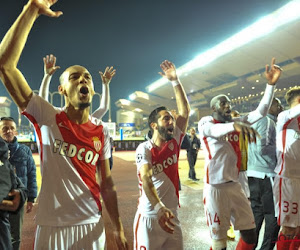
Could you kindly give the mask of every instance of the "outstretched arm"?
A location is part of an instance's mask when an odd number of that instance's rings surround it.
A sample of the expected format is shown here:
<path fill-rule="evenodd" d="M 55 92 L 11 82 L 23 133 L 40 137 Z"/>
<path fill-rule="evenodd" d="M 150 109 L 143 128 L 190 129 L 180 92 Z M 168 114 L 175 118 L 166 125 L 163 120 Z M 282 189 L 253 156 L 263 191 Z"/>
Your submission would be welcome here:
<path fill-rule="evenodd" d="M 176 69 L 174 64 L 169 61 L 165 60 L 166 61 L 162 62 L 160 66 L 163 72 L 159 72 L 160 75 L 166 78 L 170 81 L 171 81 L 174 89 L 175 95 L 178 111 L 178 115 L 176 121 L 176 126 L 184 133 L 185 133 L 188 123 L 190 108 L 188 100 L 186 94 L 180 81 L 176 73 Z"/>
<path fill-rule="evenodd" d="M 99 72 L 102 82 L 102 94 L 101 98 L 100 107 L 91 115 L 94 117 L 100 119 L 105 115 L 108 110 L 109 103 L 110 99 L 110 93 L 109 86 L 110 82 L 114 75 L 115 75 L 116 71 L 113 67 L 106 67 L 105 71 L 104 73 L 100 71 Z"/>
<path fill-rule="evenodd" d="M 6 34 L 0 45 L 0 77 L 5 86 L 16 104 L 22 111 L 26 108 L 32 96 L 32 90 L 23 75 L 17 67 L 18 62 L 28 37 L 30 31 L 36 19 L 42 14 L 52 17 L 59 17 L 63 12 L 54 12 L 49 8 L 58 0 L 30 0 L 23 9 L 23 10 L 17 19 Z"/>
<path fill-rule="evenodd" d="M 48 101 L 49 91 L 49 87 L 51 79 L 56 70 L 60 68 L 59 66 L 56 66 L 56 57 L 51 54 L 50 57 L 48 54 L 47 56 L 43 58 L 44 66 L 44 75 L 39 91 L 39 95 L 47 101 Z"/>

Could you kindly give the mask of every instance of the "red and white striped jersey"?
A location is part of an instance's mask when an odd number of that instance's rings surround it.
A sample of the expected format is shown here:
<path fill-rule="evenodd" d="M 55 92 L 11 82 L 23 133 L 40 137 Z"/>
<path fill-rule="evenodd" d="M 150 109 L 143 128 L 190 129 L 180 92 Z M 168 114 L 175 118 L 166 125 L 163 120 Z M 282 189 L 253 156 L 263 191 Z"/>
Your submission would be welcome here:
<path fill-rule="evenodd" d="M 184 134 L 180 130 L 179 128 L 175 126 L 174 131 L 174 136 L 160 151 L 151 140 L 145 142 L 139 145 L 136 151 L 136 156 L 137 172 L 139 184 L 139 188 L 140 196 L 138 202 L 138 212 L 145 215 L 155 215 L 156 213 L 145 193 L 142 186 L 142 182 L 139 171 L 142 166 L 149 163 L 152 167 L 153 172 L 152 179 L 153 184 L 157 192 L 158 196 L 167 208 L 175 210 L 177 209 L 179 202 L 179 186 L 178 163 L 180 148 Z"/>
<path fill-rule="evenodd" d="M 204 145 L 205 161 L 205 169 L 204 182 L 210 184 L 219 184 L 231 181 L 238 181 L 239 169 L 241 165 L 241 153 L 239 145 L 239 132 L 234 131 L 233 122 L 225 123 L 221 123 L 217 121 L 211 116 L 206 116 L 201 119 L 198 124 L 198 128 L 200 136 L 201 144 Z M 233 121 L 239 121 L 251 125 L 263 117 L 266 116 L 272 100 L 275 86 L 267 85 L 265 93 L 257 109 L 244 116 L 233 118 Z"/>
<path fill-rule="evenodd" d="M 110 147 L 108 130 L 101 121 L 94 118 L 83 124 L 77 124 L 69 120 L 65 112 L 55 108 L 41 97 L 33 95 L 26 109 L 23 113 L 32 123 L 35 129 L 38 138 L 37 142 L 39 150 L 41 161 L 42 184 L 39 196 L 39 203 L 36 221 L 38 225 L 59 226 L 78 225 L 98 222 L 101 214 L 100 189 L 96 181 L 96 167 L 98 160 L 110 158 Z"/>
<path fill-rule="evenodd" d="M 276 136 L 277 164 L 275 171 L 279 176 L 289 178 L 300 178 L 300 103 L 294 107 L 288 110 L 281 112 L 278 116 L 276 130 L 277 135 Z"/>

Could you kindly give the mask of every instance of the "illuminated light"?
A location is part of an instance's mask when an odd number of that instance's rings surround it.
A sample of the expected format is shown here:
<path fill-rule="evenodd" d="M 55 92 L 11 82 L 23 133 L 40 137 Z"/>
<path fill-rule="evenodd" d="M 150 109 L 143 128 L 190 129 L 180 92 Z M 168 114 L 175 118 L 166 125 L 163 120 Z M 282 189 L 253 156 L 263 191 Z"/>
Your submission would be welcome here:
<path fill-rule="evenodd" d="M 252 89 L 255 89 L 255 87 L 252 87 Z"/>
<path fill-rule="evenodd" d="M 263 95 L 264 93 L 264 91 L 263 91 L 259 94 Z"/>
<path fill-rule="evenodd" d="M 276 88 L 274 92 L 277 92 L 279 90 L 277 89 Z"/>
<path fill-rule="evenodd" d="M 174 97 L 171 97 L 171 99 L 174 99 Z"/>
<path fill-rule="evenodd" d="M 143 117 L 144 122 L 145 120 L 149 120 L 148 119 L 147 117 Z"/>
<path fill-rule="evenodd" d="M 253 95 L 249 94 L 249 98 L 250 97 Z"/>
<path fill-rule="evenodd" d="M 131 102 L 128 100 L 124 99 L 120 99 L 120 101 L 121 105 L 126 106 L 130 106 Z"/>
<path fill-rule="evenodd" d="M 137 96 L 136 95 L 135 93 L 134 93 L 130 95 L 129 98 L 129 99 L 133 101 L 134 100 L 135 100 Z"/>
<path fill-rule="evenodd" d="M 286 90 L 286 88 L 283 88 L 283 90 Z"/>
<path fill-rule="evenodd" d="M 260 80 L 256 80 L 257 84 L 259 81 Z"/>
<path fill-rule="evenodd" d="M 274 31 L 281 26 L 297 19 L 300 17 L 300 0 L 293 0 L 288 3 L 276 11 L 270 14 L 263 17 L 251 25 L 232 36 L 210 49 L 200 54 L 190 61 L 176 70 L 179 76 L 187 73 L 195 69 L 200 68 L 206 65 L 220 57 L 242 46 L 268 34 Z M 148 92 L 151 92 L 167 83 L 167 79 L 161 78 L 153 83 L 147 87 Z"/>
<path fill-rule="evenodd" d="M 256 96 L 260 95 L 258 94 L 257 92 Z"/>
<path fill-rule="evenodd" d="M 194 91 L 195 90 L 191 90 L 190 93 L 193 93 Z"/>
<path fill-rule="evenodd" d="M 244 89 L 244 86 L 240 87 L 243 89 Z"/>
<path fill-rule="evenodd" d="M 134 111 L 140 112 L 144 111 L 143 110 L 139 108 L 135 108 Z"/>
<path fill-rule="evenodd" d="M 240 98 L 241 97 L 238 97 L 238 101 Z"/>
<path fill-rule="evenodd" d="M 226 94 L 229 95 L 230 95 L 230 93 Z"/>
<path fill-rule="evenodd" d="M 244 97 L 247 98 L 247 96 Z"/>
<path fill-rule="evenodd" d="M 192 109 L 190 112 L 189 116 L 192 116 L 195 112 L 196 111 Z"/>
<path fill-rule="evenodd" d="M 149 100 L 149 95 L 146 93 L 140 91 L 136 91 L 135 93 L 137 96 L 138 97 L 144 99 Z"/>

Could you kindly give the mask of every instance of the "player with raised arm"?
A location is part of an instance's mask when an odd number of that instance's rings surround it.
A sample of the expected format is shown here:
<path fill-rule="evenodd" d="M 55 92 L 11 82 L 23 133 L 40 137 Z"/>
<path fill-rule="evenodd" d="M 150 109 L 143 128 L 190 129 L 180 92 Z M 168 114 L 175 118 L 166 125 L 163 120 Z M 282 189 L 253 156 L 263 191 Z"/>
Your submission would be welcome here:
<path fill-rule="evenodd" d="M 226 249 L 227 243 L 227 231 L 231 222 L 236 230 L 240 230 L 241 236 L 236 249 L 241 250 L 252 249 L 256 241 L 255 223 L 253 214 L 248 200 L 239 182 L 239 169 L 241 157 L 241 153 L 239 145 L 239 136 L 241 132 L 247 138 L 249 142 L 255 142 L 256 138 L 256 131 L 251 128 L 250 125 L 267 115 L 274 93 L 275 85 L 281 74 L 281 70 L 279 66 L 275 65 L 275 59 L 273 58 L 270 68 L 267 64 L 265 74 L 268 81 L 264 95 L 257 109 L 244 116 L 232 118 L 231 113 L 231 103 L 229 98 L 225 95 L 219 95 L 211 99 L 210 105 L 213 110 L 212 116 L 203 117 L 199 122 L 198 126 L 200 134 L 201 141 L 204 146 L 205 158 L 205 174 L 204 178 L 205 186 L 203 192 L 203 196 L 205 212 L 212 240 L 212 249 Z"/>
<path fill-rule="evenodd" d="M 134 249 L 138 250 L 143 249 L 183 249 L 183 244 L 182 233 L 177 211 L 179 203 L 179 187 L 178 162 L 181 142 L 187 127 L 190 109 L 188 101 L 184 90 L 177 76 L 174 64 L 168 61 L 164 61 L 161 65 L 163 73 L 159 73 L 171 82 L 173 86 L 178 109 L 178 114 L 175 121 L 171 112 L 166 107 L 159 107 L 152 111 L 147 122 L 153 134 L 151 139 L 139 145 L 136 151 L 136 160 L 140 194 L 137 211 L 134 222 Z"/>
<path fill-rule="evenodd" d="M 100 71 L 99 72 L 100 76 L 102 80 L 102 94 L 101 99 L 100 106 L 97 110 L 93 112 L 92 116 L 101 120 L 108 110 L 109 106 L 110 93 L 109 86 L 110 82 L 114 75 L 115 75 L 116 71 L 113 67 L 107 67 L 104 73 Z M 39 95 L 45 99 L 46 101 L 50 101 L 48 100 L 49 92 L 49 87 L 53 74 L 61 67 L 56 65 L 56 58 L 54 55 L 50 54 L 43 58 L 44 66 L 44 75 L 39 91 Z M 67 98 L 66 97 L 65 100 L 65 104 L 67 100 Z M 60 87 L 59 90 L 60 92 Z"/>
<path fill-rule="evenodd" d="M 66 105 L 63 110 L 58 110 L 38 95 L 35 95 L 21 72 L 17 67 L 22 52 L 33 25 L 39 16 L 59 17 L 63 13 L 59 11 L 52 11 L 51 7 L 58 0 L 29 0 L 16 20 L 4 37 L 0 45 L 0 78 L 16 104 L 22 112 L 33 123 L 38 139 L 38 144 L 42 169 L 42 184 L 39 196 L 39 204 L 36 219 L 37 226 L 34 249 L 105 249 L 105 234 L 100 197 L 100 192 L 112 222 L 115 237 L 116 249 L 127 249 L 128 247 L 118 209 L 116 192 L 109 167 L 110 148 L 108 130 L 99 119 L 90 119 L 89 112 L 94 90 L 92 78 L 87 69 L 79 65 L 74 65 L 67 68 L 60 77 L 61 92 L 67 99 Z M 95 177 L 96 171 L 99 175 L 100 188 Z"/>

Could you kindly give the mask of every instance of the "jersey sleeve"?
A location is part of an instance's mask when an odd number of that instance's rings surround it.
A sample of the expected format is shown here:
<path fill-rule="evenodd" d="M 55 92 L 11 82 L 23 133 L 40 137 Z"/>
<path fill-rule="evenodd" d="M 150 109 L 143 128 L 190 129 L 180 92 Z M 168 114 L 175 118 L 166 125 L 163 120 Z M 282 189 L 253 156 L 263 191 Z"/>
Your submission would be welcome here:
<path fill-rule="evenodd" d="M 217 138 L 225 135 L 229 133 L 234 131 L 233 122 L 227 123 L 215 123 L 213 122 L 213 118 L 210 116 L 206 116 L 208 117 L 204 117 L 199 121 L 198 125 L 198 129 L 202 137 L 212 137 Z"/>
<path fill-rule="evenodd" d="M 152 164 L 151 150 L 148 145 L 148 142 L 146 142 L 141 144 L 140 144 L 136 150 L 136 161 L 137 169 L 138 173 L 140 169 L 143 165 L 147 164 L 151 164 L 150 165 Z"/>
<path fill-rule="evenodd" d="M 48 102 L 41 97 L 33 93 L 32 97 L 27 106 L 27 108 L 21 113 L 24 115 L 33 123 L 37 122 L 40 126 L 45 124 L 54 119 L 52 118 L 58 113 L 62 110 L 54 108 L 54 107 Z"/>
<path fill-rule="evenodd" d="M 111 156 L 110 139 L 109 131 L 106 125 L 104 123 L 103 125 L 104 142 L 104 143 L 101 156 L 100 155 L 100 160 L 104 160 L 110 158 Z"/>
<path fill-rule="evenodd" d="M 245 123 L 249 124 L 253 124 L 254 123 L 263 117 L 267 115 L 269 109 L 272 102 L 272 100 L 274 96 L 274 92 L 275 86 L 274 86 L 267 84 L 264 95 L 256 109 L 245 116 L 243 116 L 237 119 Z"/>

